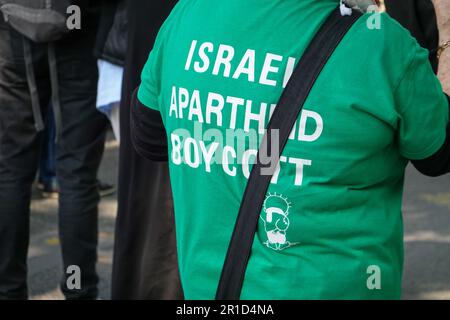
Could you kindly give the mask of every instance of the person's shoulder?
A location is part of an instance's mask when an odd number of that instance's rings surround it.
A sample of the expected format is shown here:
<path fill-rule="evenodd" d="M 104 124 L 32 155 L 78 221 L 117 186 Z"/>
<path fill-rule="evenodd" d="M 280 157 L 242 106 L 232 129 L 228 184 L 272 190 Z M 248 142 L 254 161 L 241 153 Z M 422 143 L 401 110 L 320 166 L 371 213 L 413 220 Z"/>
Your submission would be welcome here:
<path fill-rule="evenodd" d="M 370 12 L 363 15 L 358 22 L 357 26 L 359 32 L 369 40 L 378 41 L 382 41 L 387 45 L 392 44 L 399 45 L 403 44 L 411 46 L 417 46 L 418 44 L 415 38 L 411 35 L 410 31 L 403 27 L 401 24 L 384 12 L 376 13 L 378 12 Z"/>
<path fill-rule="evenodd" d="M 363 15 L 355 26 L 355 30 L 353 33 L 353 39 L 356 45 L 362 52 L 372 57 L 380 56 L 382 61 L 388 65 L 397 67 L 396 69 L 403 72 L 415 55 L 422 55 L 427 54 L 425 49 L 421 48 L 417 41 L 408 30 L 386 13 L 381 13 L 367 13 Z M 359 47 L 356 43 L 360 43 Z"/>

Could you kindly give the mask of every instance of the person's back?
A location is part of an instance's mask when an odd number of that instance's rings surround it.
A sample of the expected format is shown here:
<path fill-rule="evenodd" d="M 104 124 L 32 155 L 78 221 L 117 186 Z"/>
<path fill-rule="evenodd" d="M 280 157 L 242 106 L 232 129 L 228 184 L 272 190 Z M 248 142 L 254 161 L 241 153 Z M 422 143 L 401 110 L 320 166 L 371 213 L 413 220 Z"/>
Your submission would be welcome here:
<path fill-rule="evenodd" d="M 448 103 L 427 59 L 427 54 L 401 26 L 383 14 L 380 18 L 380 28 L 370 29 L 367 23 L 368 15 L 361 18 L 348 33 L 318 78 L 280 160 L 280 164 L 266 196 L 241 295 L 241 299 L 293 299 L 400 298 L 402 267 L 402 227 L 401 206 L 404 170 L 408 160 L 425 159 L 438 151 L 445 141 L 448 118 Z M 179 3 L 163 27 L 144 71 L 138 97 L 141 103 L 160 112 L 167 133 L 172 186 L 174 200 L 180 272 L 186 299 L 210 299 L 214 297 L 223 263 L 251 166 L 263 131 L 295 64 L 321 25 L 338 4 L 338 0 L 229 0 L 186 0 Z M 381 272 L 381 283 L 368 279 L 373 272 Z"/>

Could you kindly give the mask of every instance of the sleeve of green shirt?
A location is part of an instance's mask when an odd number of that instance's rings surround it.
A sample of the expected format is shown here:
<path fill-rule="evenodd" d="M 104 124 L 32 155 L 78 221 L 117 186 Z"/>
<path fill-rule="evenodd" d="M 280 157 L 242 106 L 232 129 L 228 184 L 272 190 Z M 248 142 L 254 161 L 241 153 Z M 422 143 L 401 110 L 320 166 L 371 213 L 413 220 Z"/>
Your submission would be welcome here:
<path fill-rule="evenodd" d="M 428 60 L 428 51 L 415 44 L 411 51 L 410 61 L 404 74 L 395 92 L 397 111 L 399 115 L 398 130 L 398 143 L 401 155 L 410 160 L 421 160 L 429 157 L 438 151 L 444 143 L 446 138 L 446 128 L 449 121 L 449 111 L 447 99 L 443 92 L 442 87 L 437 77 L 435 76 Z"/>

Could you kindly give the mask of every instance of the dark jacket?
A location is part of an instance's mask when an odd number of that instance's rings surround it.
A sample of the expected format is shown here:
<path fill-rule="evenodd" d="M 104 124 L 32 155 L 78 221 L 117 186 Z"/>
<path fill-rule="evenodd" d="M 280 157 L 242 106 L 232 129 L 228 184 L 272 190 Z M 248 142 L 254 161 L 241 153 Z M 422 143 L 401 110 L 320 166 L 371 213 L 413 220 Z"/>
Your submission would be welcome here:
<path fill-rule="evenodd" d="M 99 24 L 99 30 L 97 38 L 96 46 L 94 50 L 95 55 L 99 59 L 105 60 L 116 65 L 124 66 L 124 63 L 127 49 L 128 35 L 128 19 L 126 9 L 126 4 L 124 0 L 111 0 L 109 1 L 104 1 L 102 7 L 102 11 Z"/>
<path fill-rule="evenodd" d="M 169 176 L 168 164 L 149 161 L 138 155 L 131 143 L 130 130 L 130 103 L 132 92 L 139 86 L 141 73 L 160 27 L 178 0 L 161 0 L 157 1 L 141 0 L 129 0 L 127 10 L 129 18 L 129 37 L 125 67 L 120 116 L 121 140 L 120 148 L 118 198 L 118 212 L 117 216 L 111 292 L 113 299 L 179 299 L 183 297 L 178 271 L 172 197 Z"/>

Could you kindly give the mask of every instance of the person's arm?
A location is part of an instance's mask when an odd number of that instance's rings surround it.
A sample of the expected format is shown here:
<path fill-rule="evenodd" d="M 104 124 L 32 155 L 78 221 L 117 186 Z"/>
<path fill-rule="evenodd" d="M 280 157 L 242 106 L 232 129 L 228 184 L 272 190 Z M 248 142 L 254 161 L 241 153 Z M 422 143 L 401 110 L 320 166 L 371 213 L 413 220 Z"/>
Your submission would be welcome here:
<path fill-rule="evenodd" d="M 413 160 L 412 163 L 417 170 L 423 174 L 428 176 L 435 177 L 449 173 L 450 173 L 450 122 L 447 127 L 446 139 L 443 146 L 432 156 L 422 160 Z M 447 94 L 447 99 L 449 103 L 449 111 L 450 109 L 450 98 Z"/>
<path fill-rule="evenodd" d="M 162 75 L 164 62 L 164 49 L 166 41 L 166 34 L 170 26 L 170 15 L 161 28 L 155 41 L 154 46 L 150 53 L 141 75 L 141 83 L 132 96 L 130 111 L 131 140 L 138 154 L 152 161 L 168 161 L 168 147 L 166 130 L 163 123 L 164 105 L 161 100 Z"/>
<path fill-rule="evenodd" d="M 137 96 L 137 88 L 133 94 L 131 109 L 131 140 L 137 152 L 143 157 L 153 161 L 168 161 L 168 155 L 167 138 L 166 133 L 160 113 L 160 112 L 147 107 L 140 102 Z"/>
<path fill-rule="evenodd" d="M 428 60 L 428 52 L 411 39 L 410 47 L 407 51 L 409 56 L 405 61 L 405 68 L 401 75 L 400 82 L 396 85 L 394 93 L 398 117 L 397 128 L 397 143 L 400 155 L 409 160 L 421 173 L 431 176 L 443 175 L 449 171 L 449 99 L 444 93 L 440 81 L 434 74 Z"/>

